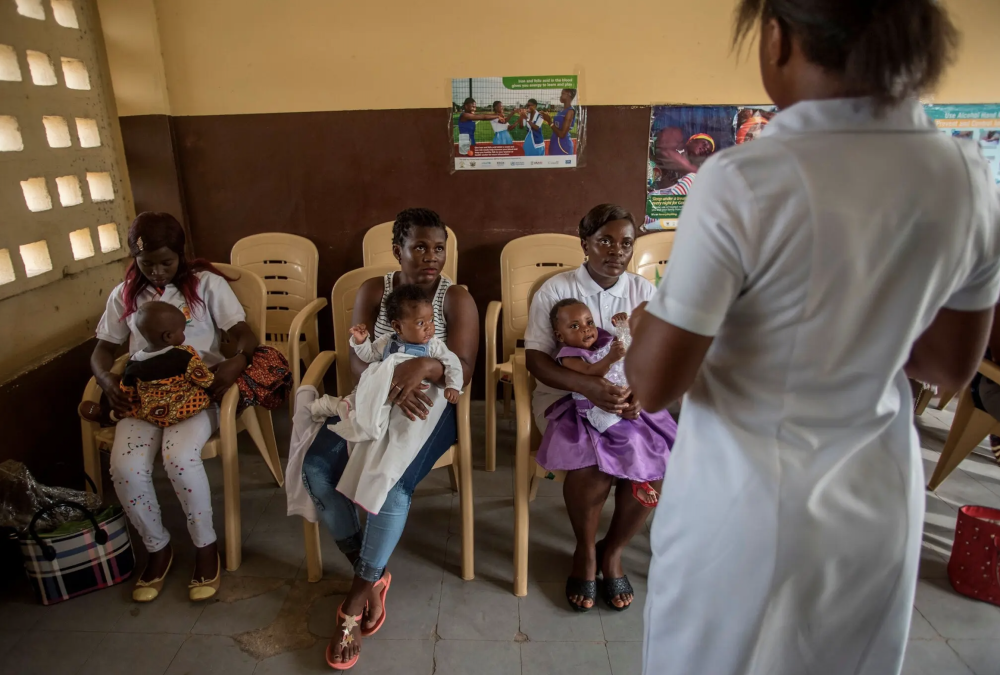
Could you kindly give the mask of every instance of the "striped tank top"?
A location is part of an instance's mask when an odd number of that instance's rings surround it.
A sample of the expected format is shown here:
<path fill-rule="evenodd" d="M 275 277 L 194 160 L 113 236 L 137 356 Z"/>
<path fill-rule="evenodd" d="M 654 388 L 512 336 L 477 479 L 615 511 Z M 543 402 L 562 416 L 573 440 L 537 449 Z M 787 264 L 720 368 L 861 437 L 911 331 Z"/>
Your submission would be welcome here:
<path fill-rule="evenodd" d="M 446 293 L 452 282 L 441 274 L 437 288 L 432 300 L 435 329 L 435 338 L 446 341 L 447 335 L 447 328 L 444 310 L 444 302 Z M 386 301 L 393 288 L 393 280 L 395 272 L 385 274 L 384 281 L 384 290 L 376 323 L 373 333 L 375 340 L 386 334 L 390 334 L 394 332 L 386 316 Z"/>

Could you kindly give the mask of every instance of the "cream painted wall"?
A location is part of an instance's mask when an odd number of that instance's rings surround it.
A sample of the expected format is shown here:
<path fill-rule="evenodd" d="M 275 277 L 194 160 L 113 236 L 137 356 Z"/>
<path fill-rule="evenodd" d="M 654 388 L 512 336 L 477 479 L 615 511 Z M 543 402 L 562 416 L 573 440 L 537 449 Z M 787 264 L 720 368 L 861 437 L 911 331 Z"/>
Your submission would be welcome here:
<path fill-rule="evenodd" d="M 154 0 L 97 0 L 113 82 L 119 115 L 124 116 L 146 114 L 171 114 L 157 25 Z"/>
<path fill-rule="evenodd" d="M 125 261 L 94 268 L 0 302 L 0 322 L 4 327 L 4 347 L 0 356 L 0 384 L 23 372 L 36 367 L 50 358 L 93 337 L 111 291 L 124 277 Z"/>
<path fill-rule="evenodd" d="M 16 257 L 17 279 L 4 287 L 0 308 L 0 384 L 54 356 L 93 337 L 110 291 L 122 280 L 127 250 L 124 245 L 128 224 L 135 215 L 123 154 L 121 137 L 95 0 L 82 0 L 75 5 L 80 30 L 56 27 L 49 12 L 44 22 L 17 16 L 14 2 L 0 4 L 0 42 L 14 46 L 22 59 L 24 48 L 44 49 L 56 57 L 60 55 L 81 59 L 89 72 L 91 91 L 66 94 L 63 75 L 50 90 L 32 85 L 25 62 L 21 60 L 22 82 L 4 82 L 0 93 L 7 96 L 2 112 L 18 114 L 24 148 L 21 152 L 4 152 L 0 162 L 0 246 L 15 254 L 20 244 L 45 239 L 52 259 L 53 271 L 27 279 Z M 68 174 L 77 175 L 89 195 L 84 172 L 99 169 L 111 172 L 116 199 L 104 202 L 87 201 L 70 207 L 60 207 L 55 178 Z M 70 118 L 77 115 L 97 120 L 101 147 L 81 148 L 75 131 L 71 148 L 49 149 L 41 117 L 56 114 Z M 116 222 L 123 248 L 104 254 L 98 245 L 94 256 L 75 262 L 69 243 L 68 232 L 87 227 L 96 245 L 96 226 Z M 18 181 L 34 176 L 45 177 L 54 204 L 51 210 L 29 213 Z"/>
<path fill-rule="evenodd" d="M 520 74 L 582 72 L 582 100 L 589 104 L 709 103 L 765 101 L 753 60 L 738 61 L 729 48 L 732 9 L 736 0 L 629 0 L 611 3 L 601 0 L 558 0 L 533 13 L 533 19 L 514 5 L 458 4 L 451 0 L 344 2 L 318 0 L 100 0 L 102 15 L 117 34 L 108 37 L 121 114 L 162 113 L 167 107 L 174 116 L 329 110 L 442 107 L 449 103 L 450 77 Z M 965 37 L 961 56 L 935 100 L 953 102 L 982 102 L 1000 100 L 995 71 L 1000 59 L 1000 3 L 995 0 L 946 0 Z M 152 62 L 158 49 L 162 50 L 162 67 L 170 103 L 165 105 L 159 66 Z M 136 56 L 133 62 L 120 57 L 111 46 L 118 43 L 121 55 Z M 122 12 L 120 22 L 105 13 Z"/>

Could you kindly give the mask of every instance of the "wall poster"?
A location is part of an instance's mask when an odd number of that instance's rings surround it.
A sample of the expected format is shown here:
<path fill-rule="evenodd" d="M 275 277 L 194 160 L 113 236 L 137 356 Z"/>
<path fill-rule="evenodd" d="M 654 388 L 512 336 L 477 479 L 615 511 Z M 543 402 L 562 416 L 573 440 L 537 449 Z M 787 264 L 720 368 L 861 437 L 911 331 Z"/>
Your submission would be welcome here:
<path fill-rule="evenodd" d="M 454 170 L 536 169 L 541 168 L 577 168 L 585 142 L 586 110 L 578 102 L 578 77 L 574 75 L 559 76 L 534 76 L 471 78 L 452 79 L 452 105 L 449 128 L 453 150 Z"/>
<path fill-rule="evenodd" d="M 750 141 L 757 137 L 775 114 L 774 106 L 683 106 L 663 105 L 652 108 L 647 164 L 647 197 L 644 229 L 651 231 L 675 228 L 687 194 L 693 184 L 700 166 L 713 154 L 729 147 Z"/>
<path fill-rule="evenodd" d="M 1000 104 L 957 104 L 953 105 L 925 105 L 928 114 L 942 132 L 978 144 L 980 150 L 990 166 L 991 172 L 996 183 L 1000 185 Z"/>

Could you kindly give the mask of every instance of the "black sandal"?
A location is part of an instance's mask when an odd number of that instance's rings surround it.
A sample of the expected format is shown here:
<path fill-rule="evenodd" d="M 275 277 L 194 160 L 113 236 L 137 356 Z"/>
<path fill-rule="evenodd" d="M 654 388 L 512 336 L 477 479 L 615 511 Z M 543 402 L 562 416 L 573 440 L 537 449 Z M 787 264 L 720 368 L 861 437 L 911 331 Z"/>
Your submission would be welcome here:
<path fill-rule="evenodd" d="M 631 606 L 631 602 L 620 607 L 613 603 L 613 598 L 626 594 L 632 594 L 634 603 L 635 592 L 626 575 L 618 578 L 608 579 L 602 579 L 601 587 L 602 597 L 606 604 L 613 610 L 621 612 L 626 610 Z"/>
<path fill-rule="evenodd" d="M 595 603 L 597 592 L 597 582 L 594 580 L 585 580 L 573 577 L 568 577 L 566 584 L 566 595 L 568 603 L 574 611 L 582 613 L 590 611 L 593 607 Z M 574 596 L 581 596 L 591 601 L 591 607 L 586 607 L 574 603 L 570 598 Z"/>

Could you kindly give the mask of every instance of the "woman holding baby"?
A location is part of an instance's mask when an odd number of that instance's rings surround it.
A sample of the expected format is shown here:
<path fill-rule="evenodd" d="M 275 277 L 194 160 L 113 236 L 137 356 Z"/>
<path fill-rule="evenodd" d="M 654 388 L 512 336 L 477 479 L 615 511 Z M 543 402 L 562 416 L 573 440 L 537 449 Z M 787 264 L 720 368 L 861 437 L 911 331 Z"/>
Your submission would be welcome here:
<path fill-rule="evenodd" d="M 531 301 L 525 338 L 526 366 L 538 382 L 531 401 L 535 424 L 544 433 L 537 460 L 548 471 L 566 471 L 563 495 L 577 542 L 565 597 L 575 611 L 591 610 L 598 593 L 597 575 L 601 575 L 601 596 L 611 609 L 621 611 L 630 607 L 635 594 L 622 567 L 622 553 L 635 534 L 640 531 L 656 502 L 677 426 L 668 412 L 646 413 L 625 380 L 622 370 L 625 346 L 615 333 L 623 330 L 626 317 L 655 294 L 655 287 L 646 278 L 627 272 L 637 232 L 633 215 L 619 206 L 604 204 L 593 208 L 579 223 L 579 238 L 588 260 L 579 268 L 553 276 L 542 285 Z M 601 511 L 614 486 L 615 510 L 604 538 L 597 542 Z"/>
<path fill-rule="evenodd" d="M 425 382 L 446 386 L 446 368 L 442 361 L 429 355 L 412 357 L 394 366 L 388 400 L 411 420 L 424 420 L 439 415 L 431 433 L 401 477 L 389 491 L 377 514 L 369 513 L 362 528 L 357 505 L 336 489 L 349 460 L 347 441 L 324 425 L 304 457 L 302 477 L 321 520 L 354 568 L 353 584 L 337 613 L 337 629 L 326 652 L 328 664 L 338 671 L 352 667 L 360 656 L 360 642 L 380 629 L 385 619 L 384 601 L 392 579 L 385 567 L 404 530 L 414 488 L 427 475 L 436 462 L 457 439 L 456 405 L 440 397 L 436 400 L 443 409 L 434 410 Z M 364 282 L 357 293 L 352 323 L 357 327 L 363 324 L 377 345 L 393 342 L 384 339 L 401 329 L 404 334 L 414 330 L 412 339 L 400 334 L 400 347 L 407 351 L 418 338 L 420 328 L 400 325 L 418 319 L 412 312 L 396 318 L 388 296 L 401 287 L 415 285 L 432 301 L 423 325 L 433 322 L 433 339 L 442 342 L 458 359 L 465 386 L 471 380 L 479 342 L 479 316 L 470 292 L 440 274 L 446 260 L 447 228 L 435 212 L 424 209 L 407 209 L 397 216 L 393 229 L 393 252 L 402 269 Z M 358 382 L 370 364 L 352 348 L 351 361 L 354 381 Z M 339 415 L 329 418 L 331 426 L 341 422 Z M 356 329 L 352 345 L 362 331 Z"/>

